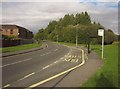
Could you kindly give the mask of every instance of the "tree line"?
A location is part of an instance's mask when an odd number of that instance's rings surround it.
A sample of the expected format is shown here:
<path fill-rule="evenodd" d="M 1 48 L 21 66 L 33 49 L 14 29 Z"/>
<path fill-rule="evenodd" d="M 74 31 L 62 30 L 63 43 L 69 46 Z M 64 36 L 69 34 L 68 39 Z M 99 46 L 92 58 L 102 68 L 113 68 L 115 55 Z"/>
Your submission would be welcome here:
<path fill-rule="evenodd" d="M 98 36 L 98 29 L 104 29 L 105 33 L 105 39 L 104 43 L 107 44 L 111 44 L 115 41 L 117 40 L 117 35 L 115 34 L 114 33 L 111 29 L 106 30 L 100 23 L 92 22 L 91 19 L 90 15 L 86 12 L 81 12 L 83 13 L 78 13 L 75 15 L 71 14 L 67 14 L 62 18 L 61 18 L 57 21 L 54 20 L 50 22 L 49 23 L 47 27 L 43 29 L 44 28 L 40 29 L 39 29 L 34 38 L 39 42 L 39 41 L 44 40 L 49 40 L 56 41 L 58 40 L 60 42 L 66 42 L 75 43 L 76 41 L 76 33 L 78 37 L 78 43 L 82 43 L 86 44 L 90 42 L 93 44 L 101 44 L 101 37 Z"/>

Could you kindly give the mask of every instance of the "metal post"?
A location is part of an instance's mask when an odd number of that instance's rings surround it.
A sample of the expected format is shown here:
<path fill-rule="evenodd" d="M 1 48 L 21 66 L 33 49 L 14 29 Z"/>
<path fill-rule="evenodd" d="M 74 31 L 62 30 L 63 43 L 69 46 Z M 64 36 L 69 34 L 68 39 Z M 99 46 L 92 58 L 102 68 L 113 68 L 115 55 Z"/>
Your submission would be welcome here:
<path fill-rule="evenodd" d="M 57 44 L 58 42 L 58 32 L 57 34 Z"/>
<path fill-rule="evenodd" d="M 58 44 L 58 30 L 56 29 L 56 25 L 55 27 L 56 32 L 57 30 L 56 35 L 56 40 Z"/>
<path fill-rule="evenodd" d="M 78 45 L 78 29 L 76 29 L 76 48 Z"/>
<path fill-rule="evenodd" d="M 104 34 L 103 32 L 102 41 L 102 60 L 104 57 Z"/>
<path fill-rule="evenodd" d="M 99 29 L 98 31 L 98 35 L 101 36 L 102 36 L 102 55 L 101 55 L 103 60 L 104 56 L 104 29 Z"/>

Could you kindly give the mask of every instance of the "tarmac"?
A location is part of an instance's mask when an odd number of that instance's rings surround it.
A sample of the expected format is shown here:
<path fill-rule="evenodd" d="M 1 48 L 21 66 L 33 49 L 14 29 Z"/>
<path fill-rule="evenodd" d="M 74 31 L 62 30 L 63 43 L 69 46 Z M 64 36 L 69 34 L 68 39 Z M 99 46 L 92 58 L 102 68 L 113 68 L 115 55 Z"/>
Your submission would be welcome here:
<path fill-rule="evenodd" d="M 89 78 L 95 74 L 97 70 L 101 68 L 103 65 L 103 61 L 96 53 L 92 51 L 90 54 L 86 54 L 85 63 L 85 64 L 78 68 L 68 73 L 61 76 L 46 83 L 39 86 L 40 87 L 47 87 L 51 89 L 51 88 L 54 89 L 54 88 L 56 89 L 56 87 L 69 87 L 80 88 Z"/>
<path fill-rule="evenodd" d="M 95 52 L 91 51 L 91 53 L 87 54 L 87 50 L 85 49 L 84 48 L 85 54 L 85 64 L 78 68 L 72 71 L 68 72 L 68 73 L 61 76 L 57 78 L 43 84 L 37 87 L 47 87 L 51 89 L 52 86 L 52 89 L 56 88 L 57 87 L 74 87 L 78 88 L 76 87 L 81 87 L 91 76 L 95 74 L 97 70 L 101 68 L 102 65 L 103 67 L 103 61 Z M 44 43 L 41 47 L 27 50 L 14 52 L 2 53 L 2 57 L 4 57 L 16 55 L 26 53 L 35 51 L 43 49 L 43 48 L 47 46 L 45 45 Z"/>

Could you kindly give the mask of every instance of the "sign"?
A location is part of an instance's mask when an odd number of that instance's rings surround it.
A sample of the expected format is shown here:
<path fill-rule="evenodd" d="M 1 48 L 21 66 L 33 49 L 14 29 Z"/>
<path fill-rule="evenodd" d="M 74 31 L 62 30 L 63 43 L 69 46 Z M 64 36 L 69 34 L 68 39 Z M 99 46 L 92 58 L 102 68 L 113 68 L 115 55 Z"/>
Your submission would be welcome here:
<path fill-rule="evenodd" d="M 103 29 L 99 29 L 98 32 L 98 33 L 99 36 L 103 36 L 104 34 L 104 30 Z"/>
<path fill-rule="evenodd" d="M 98 36 L 102 36 L 102 60 L 104 57 L 104 30 L 102 29 L 98 29 Z"/>

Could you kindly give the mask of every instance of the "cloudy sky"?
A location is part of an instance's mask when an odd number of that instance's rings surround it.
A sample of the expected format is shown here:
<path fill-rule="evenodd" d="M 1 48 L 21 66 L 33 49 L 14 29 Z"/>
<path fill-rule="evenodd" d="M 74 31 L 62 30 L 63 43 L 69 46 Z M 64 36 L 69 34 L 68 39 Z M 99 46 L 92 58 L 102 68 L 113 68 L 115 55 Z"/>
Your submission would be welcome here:
<path fill-rule="evenodd" d="M 48 24 L 49 22 L 53 20 L 57 20 L 62 17 L 66 14 L 73 14 L 80 13 L 86 11 L 89 13 L 92 19 L 92 21 L 100 22 L 106 29 L 110 28 L 111 29 L 116 33 L 118 33 L 118 0 L 114 0 L 114 2 L 111 0 L 108 3 L 108 0 L 103 0 L 105 1 L 99 0 L 75 0 L 77 1 L 71 0 L 63 1 L 59 2 L 54 0 L 51 0 L 51 2 L 47 1 L 49 0 L 39 2 L 36 0 L 34 2 L 30 0 L 27 1 L 23 0 L 18 1 L 20 2 L 15 2 L 15 0 L 11 0 L 11 2 L 8 1 L 10 0 L 4 0 L 4 2 L 2 2 L 2 7 L 0 7 L 0 12 L 2 9 L 2 14 L 0 14 L 0 17 L 2 17 L 2 23 L 0 23 L 1 24 L 16 24 L 27 28 L 34 32 L 36 32 L 41 28 L 45 28 Z"/>

